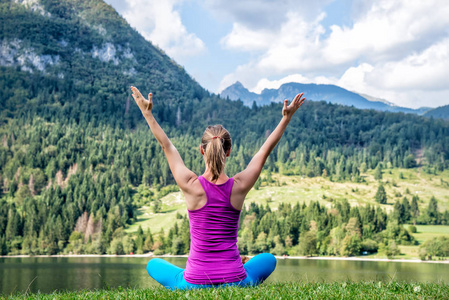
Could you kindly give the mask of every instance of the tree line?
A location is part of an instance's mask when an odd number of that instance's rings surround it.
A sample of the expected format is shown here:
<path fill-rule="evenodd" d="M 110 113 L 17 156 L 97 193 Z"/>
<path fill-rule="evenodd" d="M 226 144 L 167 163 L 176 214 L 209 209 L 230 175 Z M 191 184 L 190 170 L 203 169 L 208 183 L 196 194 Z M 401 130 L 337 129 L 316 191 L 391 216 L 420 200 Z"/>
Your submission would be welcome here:
<path fill-rule="evenodd" d="M 406 197 L 395 203 L 393 211 L 389 214 L 378 206 L 350 206 L 347 200 L 334 202 L 330 208 L 313 201 L 308 205 L 298 203 L 294 205 L 280 203 L 277 210 L 273 210 L 267 205 L 250 204 L 241 211 L 237 245 L 241 254 L 254 254 L 268 252 L 278 255 L 304 255 L 351 256 L 378 252 L 389 256 L 399 255 L 398 245 L 418 245 L 412 234 L 417 231 L 415 226 L 404 228 L 403 224 L 422 224 L 445 225 L 449 224 L 449 211 L 439 212 L 437 201 L 433 196 L 426 209 L 421 209 L 416 204 L 419 198 L 414 195 L 410 204 Z M 190 230 L 188 218 L 178 213 L 177 220 L 170 229 L 153 234 L 150 228 L 145 232 L 139 227 L 135 235 L 125 234 L 124 229 L 130 216 L 123 212 L 128 207 L 122 202 L 109 207 L 105 203 L 95 202 L 95 213 L 87 214 L 79 201 L 70 202 L 63 206 L 49 208 L 46 203 L 64 198 L 63 192 L 69 193 L 82 186 L 73 186 L 64 190 L 59 189 L 53 190 L 37 203 L 28 197 L 21 210 L 2 200 L 1 209 L 0 228 L 5 235 L 0 235 L 1 254 L 82 254 L 86 253 L 99 254 L 117 254 L 142 253 L 152 251 L 156 254 L 188 254 L 190 246 Z M 436 246 L 429 241 L 422 246 L 435 256 L 442 253 Z M 73 232 L 70 223 L 75 224 Z M 115 190 L 119 193 L 124 191 Z M 103 183 L 109 179 L 105 178 Z"/>

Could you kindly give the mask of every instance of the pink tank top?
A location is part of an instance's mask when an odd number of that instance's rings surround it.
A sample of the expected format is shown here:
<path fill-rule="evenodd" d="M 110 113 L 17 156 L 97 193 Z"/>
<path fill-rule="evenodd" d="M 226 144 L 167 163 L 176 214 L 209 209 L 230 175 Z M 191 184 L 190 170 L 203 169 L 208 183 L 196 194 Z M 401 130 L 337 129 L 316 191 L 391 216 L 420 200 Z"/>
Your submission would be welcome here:
<path fill-rule="evenodd" d="M 240 281 L 246 278 L 246 272 L 243 267 L 237 246 L 237 237 L 240 211 L 232 207 L 230 200 L 234 179 L 230 178 L 226 183 L 216 185 L 206 180 L 203 176 L 199 176 L 198 178 L 207 196 L 207 201 L 205 205 L 199 209 L 195 210 L 189 210 L 191 239 L 190 252 L 187 261 L 186 268 L 183 274 L 186 281 L 193 284 L 216 284 Z"/>

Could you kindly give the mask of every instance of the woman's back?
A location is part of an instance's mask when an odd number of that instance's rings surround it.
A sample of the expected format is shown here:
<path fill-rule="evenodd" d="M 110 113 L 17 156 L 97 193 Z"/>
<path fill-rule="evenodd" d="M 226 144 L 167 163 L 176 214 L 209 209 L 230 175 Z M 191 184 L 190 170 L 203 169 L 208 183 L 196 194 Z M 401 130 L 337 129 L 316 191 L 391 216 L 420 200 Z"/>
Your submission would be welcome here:
<path fill-rule="evenodd" d="M 206 204 L 201 208 L 194 210 L 189 210 L 189 214 L 191 234 L 191 246 L 184 277 L 187 282 L 195 284 L 214 284 L 239 281 L 245 279 L 246 273 L 240 258 L 239 252 L 237 248 L 237 236 L 240 211 L 234 208 L 231 203 L 230 198 L 234 182 L 234 178 L 229 178 L 224 184 L 214 184 L 208 181 L 202 175 L 198 179 L 203 188 L 207 198 Z"/>

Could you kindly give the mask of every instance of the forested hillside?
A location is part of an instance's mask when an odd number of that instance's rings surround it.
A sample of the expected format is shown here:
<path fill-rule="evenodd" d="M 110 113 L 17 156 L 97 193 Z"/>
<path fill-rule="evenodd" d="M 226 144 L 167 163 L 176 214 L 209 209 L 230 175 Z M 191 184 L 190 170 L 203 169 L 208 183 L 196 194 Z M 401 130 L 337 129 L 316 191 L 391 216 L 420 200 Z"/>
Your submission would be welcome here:
<path fill-rule="evenodd" d="M 445 106 L 438 107 L 429 111 L 425 113 L 425 116 L 449 120 L 449 105 L 445 105 Z"/>
<path fill-rule="evenodd" d="M 0 90 L 2 91 L 1 114 L 3 122 L 8 118 L 41 116 L 48 120 L 56 120 L 73 121 L 77 123 L 107 123 L 113 126 L 134 127 L 136 118 L 140 117 L 140 112 L 127 101 L 130 84 L 151 88 L 157 97 L 164 99 L 164 105 L 156 105 L 155 110 L 163 118 L 168 104 L 174 107 L 188 100 L 201 99 L 207 94 L 183 69 L 161 51 L 153 46 L 134 30 L 110 6 L 99 0 L 85 1 L 61 1 L 53 0 L 31 1 L 8 1 L 2 0 L 0 12 L 1 28 L 0 34 L 1 48 L 1 64 Z"/>
<path fill-rule="evenodd" d="M 100 0 L 84 1 L 9 1 L 1 0 L 0 5 L 0 140 L 0 253 L 5 254 L 53 254 L 71 251 L 76 243 L 86 244 L 90 253 L 117 253 L 118 242 L 132 244 L 132 238 L 124 236 L 123 229 L 135 220 L 136 209 L 141 203 L 136 195 L 144 193 L 148 202 L 156 201 L 171 190 L 174 182 L 160 147 L 150 133 L 140 112 L 130 96 L 129 84 L 136 85 L 143 93 L 154 92 L 155 115 L 174 142 L 189 168 L 200 174 L 205 166 L 198 150 L 201 134 L 207 125 L 221 123 L 230 131 L 233 139 L 233 153 L 227 164 L 227 172 L 232 175 L 244 168 L 270 131 L 274 129 L 281 116 L 281 104 L 249 108 L 238 102 L 225 100 L 204 90 L 178 65 L 134 30 L 109 6 Z M 337 181 L 362 181 L 360 174 L 370 169 L 423 167 L 426 172 L 437 173 L 449 168 L 449 123 L 441 120 L 430 120 L 419 116 L 379 112 L 317 102 L 307 102 L 299 111 L 266 165 L 267 170 L 289 175 L 328 176 Z"/>

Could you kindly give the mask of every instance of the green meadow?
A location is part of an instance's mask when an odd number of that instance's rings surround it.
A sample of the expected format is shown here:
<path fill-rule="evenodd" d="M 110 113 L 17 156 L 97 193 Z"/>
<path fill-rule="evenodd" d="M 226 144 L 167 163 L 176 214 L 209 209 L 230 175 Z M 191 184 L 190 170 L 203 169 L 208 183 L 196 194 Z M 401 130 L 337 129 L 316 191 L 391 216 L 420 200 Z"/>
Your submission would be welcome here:
<path fill-rule="evenodd" d="M 171 291 L 161 287 L 145 289 L 122 288 L 107 290 L 64 292 L 59 291 L 49 294 L 16 294 L 8 299 L 37 299 L 41 300 L 52 299 L 242 299 L 246 300 L 255 299 L 447 299 L 449 294 L 449 285 L 440 283 L 409 283 L 392 281 L 390 282 L 363 282 L 323 283 L 309 282 L 264 284 L 254 288 L 227 287 L 189 291 Z"/>
<path fill-rule="evenodd" d="M 336 182 L 324 177 L 317 177 L 311 178 L 299 176 L 286 176 L 278 174 L 272 175 L 274 182 L 268 184 L 264 181 L 258 190 L 253 188 L 249 193 L 245 202 L 247 206 L 252 202 L 259 204 L 268 204 L 272 209 L 276 209 L 280 203 L 288 203 L 292 204 L 315 201 L 330 208 L 334 202 L 345 199 L 352 205 L 379 205 L 387 211 L 393 210 L 393 205 L 395 201 L 406 197 L 410 200 L 413 195 L 418 195 L 420 199 L 419 205 L 421 210 L 426 208 L 431 197 L 434 196 L 438 201 L 438 206 L 441 211 L 449 209 L 449 171 L 434 175 L 427 174 L 420 169 L 392 169 L 383 171 L 382 182 L 386 189 L 388 200 L 387 204 L 381 205 L 375 202 L 374 198 L 379 182 L 374 179 L 373 172 L 362 174 L 363 182 L 358 183 L 352 182 Z M 187 214 L 184 198 L 181 192 L 173 192 L 162 198 L 162 208 L 160 213 L 154 213 L 152 207 L 153 203 L 149 202 L 139 208 L 137 222 L 127 228 L 126 231 L 131 233 L 137 231 L 138 226 L 142 226 L 143 230 L 150 228 L 153 233 L 159 232 L 161 228 L 169 228 L 176 220 L 176 213 Z M 430 233 L 422 238 L 432 237 Z M 263 173 L 262 178 L 267 177 Z M 418 235 L 418 241 L 422 237 Z"/>
<path fill-rule="evenodd" d="M 416 225 L 417 231 L 413 236 L 417 239 L 419 243 L 423 243 L 427 240 L 435 238 L 442 236 L 449 236 L 449 226 L 435 225 Z"/>

